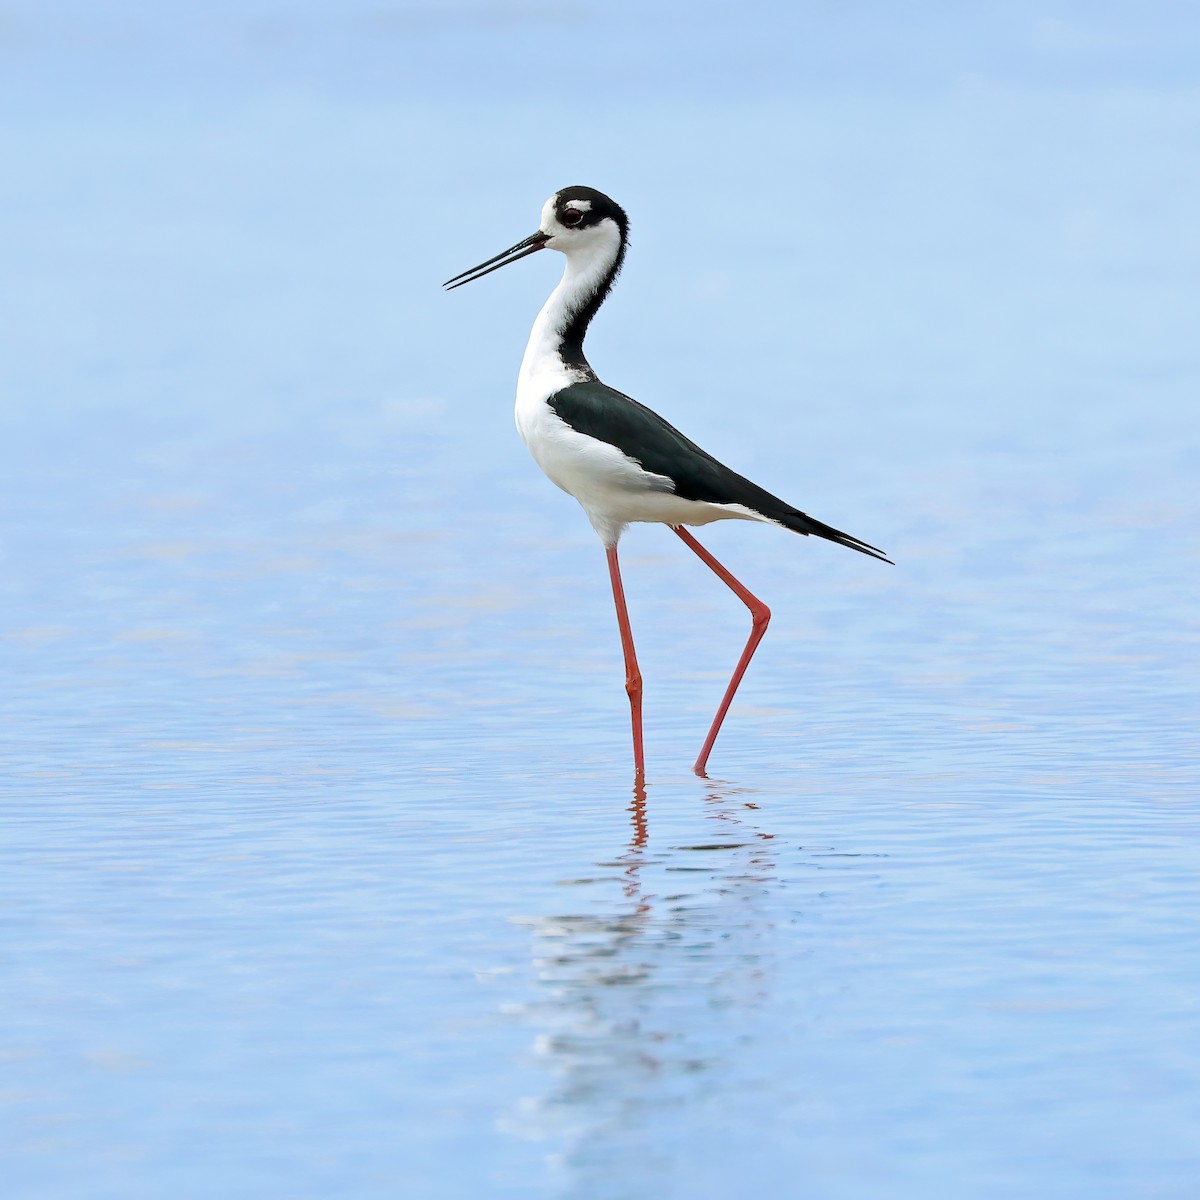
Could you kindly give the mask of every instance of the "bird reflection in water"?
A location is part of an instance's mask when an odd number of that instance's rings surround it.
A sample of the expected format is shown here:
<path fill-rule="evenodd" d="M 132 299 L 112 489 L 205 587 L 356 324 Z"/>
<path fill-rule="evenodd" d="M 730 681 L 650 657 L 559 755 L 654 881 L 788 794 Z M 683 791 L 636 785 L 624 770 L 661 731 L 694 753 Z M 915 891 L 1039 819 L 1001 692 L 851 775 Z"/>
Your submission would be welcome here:
<path fill-rule="evenodd" d="M 534 959 L 541 996 L 522 1011 L 538 1027 L 534 1053 L 555 1080 L 547 1095 L 523 1101 L 504 1123 L 516 1135 L 559 1140 L 563 1165 L 578 1168 L 595 1157 L 597 1163 L 647 1137 L 641 1117 L 649 1107 L 681 1105 L 712 1091 L 712 1072 L 730 1067 L 756 1026 L 753 1016 L 770 994 L 776 917 L 769 899 L 777 877 L 773 835 L 758 828 L 756 809 L 736 787 L 708 784 L 703 836 L 660 849 L 652 849 L 644 788 L 636 786 L 630 807 L 631 835 L 620 856 L 597 864 L 604 874 L 568 882 L 590 901 L 570 913 L 520 920 L 532 930 Z"/>

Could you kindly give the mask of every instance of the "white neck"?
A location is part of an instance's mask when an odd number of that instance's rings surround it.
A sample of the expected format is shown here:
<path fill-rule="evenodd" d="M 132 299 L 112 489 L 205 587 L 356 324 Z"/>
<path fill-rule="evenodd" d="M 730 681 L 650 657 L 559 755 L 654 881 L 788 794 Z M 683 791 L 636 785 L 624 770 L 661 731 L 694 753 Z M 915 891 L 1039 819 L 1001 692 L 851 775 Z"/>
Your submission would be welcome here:
<path fill-rule="evenodd" d="M 566 252 L 566 264 L 562 278 L 539 313 L 533 325 L 521 366 L 521 377 L 526 378 L 551 366 L 563 370 L 562 349 L 565 334 L 604 284 L 620 251 L 620 234 L 614 223 L 606 222 L 592 231 L 587 241 Z M 585 330 L 578 330 L 580 341 Z"/>

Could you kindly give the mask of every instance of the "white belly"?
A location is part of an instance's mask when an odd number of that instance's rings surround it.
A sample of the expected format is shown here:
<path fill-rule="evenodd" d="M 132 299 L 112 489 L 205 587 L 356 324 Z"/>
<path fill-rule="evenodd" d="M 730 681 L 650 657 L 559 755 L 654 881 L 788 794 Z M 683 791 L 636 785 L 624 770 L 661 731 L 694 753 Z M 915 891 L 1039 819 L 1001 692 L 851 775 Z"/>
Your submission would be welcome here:
<path fill-rule="evenodd" d="M 544 382 L 537 389 L 518 387 L 516 414 L 517 428 L 538 465 L 553 483 L 578 500 L 595 529 L 607 546 L 615 543 L 625 525 L 635 522 L 658 522 L 674 525 L 703 525 L 719 519 L 764 519 L 739 505 L 716 505 L 675 496 L 671 479 L 649 472 L 613 445 L 576 431 L 553 411 L 547 398 L 576 380 L 564 374 L 547 388 Z"/>

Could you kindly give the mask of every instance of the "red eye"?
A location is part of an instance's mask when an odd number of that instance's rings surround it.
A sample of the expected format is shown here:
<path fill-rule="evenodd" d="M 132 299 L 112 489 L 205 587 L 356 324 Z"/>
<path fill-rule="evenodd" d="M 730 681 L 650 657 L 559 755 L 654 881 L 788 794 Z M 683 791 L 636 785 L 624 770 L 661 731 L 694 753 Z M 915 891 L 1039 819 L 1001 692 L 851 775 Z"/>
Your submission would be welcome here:
<path fill-rule="evenodd" d="M 560 218 L 562 224 L 569 226 L 575 226 L 579 224 L 583 217 L 582 211 L 576 209 L 568 208 L 562 214 Z"/>

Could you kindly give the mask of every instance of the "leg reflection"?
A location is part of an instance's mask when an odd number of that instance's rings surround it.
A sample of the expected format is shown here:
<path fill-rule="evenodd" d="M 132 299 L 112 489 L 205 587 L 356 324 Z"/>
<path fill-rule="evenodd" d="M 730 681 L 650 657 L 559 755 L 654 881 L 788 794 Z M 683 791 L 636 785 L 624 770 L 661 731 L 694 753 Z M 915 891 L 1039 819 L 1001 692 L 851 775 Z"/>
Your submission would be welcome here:
<path fill-rule="evenodd" d="M 526 1010 L 536 1027 L 535 1052 L 553 1081 L 545 1094 L 520 1106 L 526 1134 L 561 1139 L 560 1159 L 574 1172 L 611 1170 L 615 1155 L 631 1165 L 639 1157 L 632 1146 L 650 1137 L 643 1117 L 648 1107 L 670 1109 L 693 1098 L 700 1104 L 715 1085 L 714 1074 L 729 1069 L 745 1049 L 772 987 L 776 921 L 771 905 L 776 884 L 772 836 L 758 828 L 758 814 L 746 805 L 746 793 L 727 785 L 709 785 L 703 810 L 691 805 L 693 828 L 675 829 L 670 845 L 654 846 L 649 835 L 646 794 L 640 783 L 632 790 L 630 837 L 618 855 L 597 864 L 601 872 L 570 883 L 573 911 L 530 919 L 539 996 Z"/>

